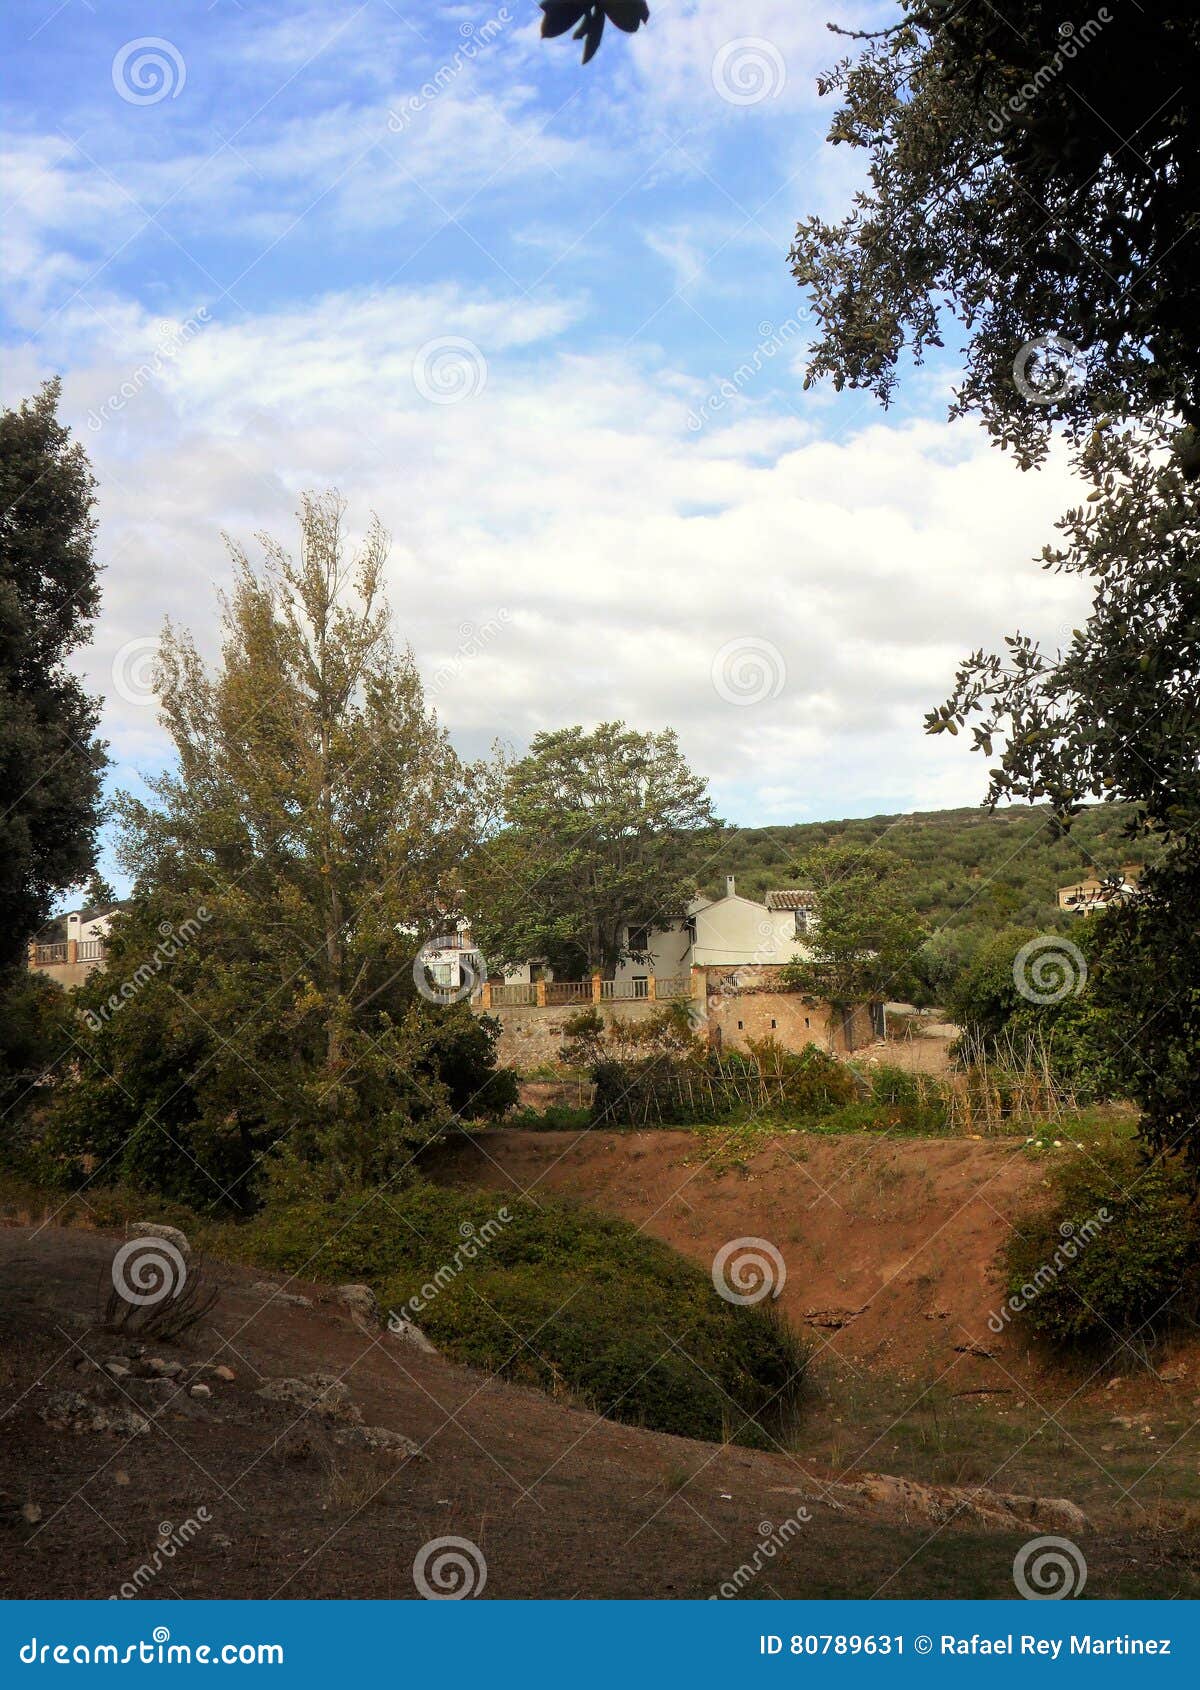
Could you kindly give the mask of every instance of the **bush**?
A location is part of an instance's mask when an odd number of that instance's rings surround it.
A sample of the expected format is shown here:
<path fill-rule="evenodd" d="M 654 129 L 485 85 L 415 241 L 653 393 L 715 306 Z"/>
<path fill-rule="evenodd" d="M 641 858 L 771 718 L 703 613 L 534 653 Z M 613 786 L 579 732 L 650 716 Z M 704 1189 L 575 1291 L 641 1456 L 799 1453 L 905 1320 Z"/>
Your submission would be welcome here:
<path fill-rule="evenodd" d="M 692 1051 L 681 1057 L 664 1054 L 630 1060 L 609 1057 L 596 1063 L 591 1073 L 596 1087 L 593 1105 L 593 1121 L 602 1125 L 684 1124 L 730 1117 L 749 1109 L 781 1116 L 819 1117 L 856 1098 L 857 1084 L 853 1072 L 844 1064 L 812 1043 L 799 1052 L 787 1050 L 771 1038 L 751 1043 L 748 1053 Z"/>
<path fill-rule="evenodd" d="M 1057 1175 L 1054 1203 L 1017 1225 L 1006 1250 L 1009 1305 L 1035 1331 L 1056 1344 L 1088 1344 L 1157 1331 L 1194 1305 L 1200 1241 L 1189 1184 L 1181 1168 L 1164 1160 L 1147 1161 L 1132 1144 L 1115 1144 L 1066 1165 Z"/>
<path fill-rule="evenodd" d="M 304 1201 L 266 1212 L 245 1226 L 225 1229 L 224 1247 L 259 1265 L 372 1285 L 386 1310 L 404 1310 L 450 1358 L 558 1393 L 564 1392 L 613 1418 L 684 1436 L 759 1445 L 787 1427 L 801 1392 L 808 1349 L 767 1307 L 729 1305 L 716 1294 L 705 1272 L 626 1223 L 573 1207 L 511 1199 L 499 1209 L 490 1194 L 450 1192 L 419 1182 L 385 1196 L 350 1192 L 333 1204 Z"/>

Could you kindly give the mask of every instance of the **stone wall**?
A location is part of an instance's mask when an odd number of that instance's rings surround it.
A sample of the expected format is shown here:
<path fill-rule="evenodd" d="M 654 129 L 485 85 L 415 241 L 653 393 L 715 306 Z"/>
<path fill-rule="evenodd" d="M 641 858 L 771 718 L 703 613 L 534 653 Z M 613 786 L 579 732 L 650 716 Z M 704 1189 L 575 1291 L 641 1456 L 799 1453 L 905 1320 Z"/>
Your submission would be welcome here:
<path fill-rule="evenodd" d="M 498 1044 L 498 1061 L 523 1073 L 561 1067 L 560 1049 L 565 1039 L 565 1023 L 582 1009 L 591 1008 L 588 1004 L 558 1006 L 508 1006 L 492 1009 L 486 1012 L 500 1022 L 502 1030 Z M 627 1021 L 646 1021 L 663 1006 L 643 999 L 612 999 L 599 1006 L 605 1018 Z"/>

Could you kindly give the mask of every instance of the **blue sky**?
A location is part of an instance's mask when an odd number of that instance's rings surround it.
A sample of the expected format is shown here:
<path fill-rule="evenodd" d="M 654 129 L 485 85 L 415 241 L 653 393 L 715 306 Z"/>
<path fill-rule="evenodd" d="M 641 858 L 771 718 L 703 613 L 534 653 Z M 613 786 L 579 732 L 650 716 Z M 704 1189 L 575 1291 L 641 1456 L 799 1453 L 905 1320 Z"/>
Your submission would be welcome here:
<path fill-rule="evenodd" d="M 861 26 L 891 14 L 892 6 L 717 0 L 653 3 L 651 26 L 632 39 L 611 31 L 586 71 L 572 42 L 539 43 L 534 4 L 421 6 L 390 0 L 304 4 L 19 2 L 7 11 L 4 77 L 4 403 L 61 372 L 66 416 L 88 445 L 100 481 L 105 610 L 79 668 L 106 698 L 105 725 L 123 782 L 167 755 L 146 678 L 163 615 L 185 622 L 213 650 L 216 588 L 229 576 L 222 530 L 252 548 L 256 530 L 288 535 L 301 489 L 338 485 L 360 526 L 373 508 L 393 534 L 392 603 L 458 742 L 474 752 L 498 734 L 520 749 L 539 728 L 619 716 L 641 727 L 675 726 L 729 819 L 758 824 L 974 802 L 984 773 L 960 747 L 922 737 L 921 713 L 944 695 L 957 657 L 1017 624 L 1052 640 L 1079 615 L 1078 585 L 1044 576 L 1031 562 L 1071 490 L 1061 462 L 1024 478 L 970 425 L 943 424 L 953 362 L 914 374 L 886 416 L 865 396 L 800 391 L 807 321 L 785 259 L 798 218 L 843 210 L 855 184 L 855 158 L 822 143 L 831 108 L 816 97 L 815 77 L 841 50 L 825 20 Z"/>

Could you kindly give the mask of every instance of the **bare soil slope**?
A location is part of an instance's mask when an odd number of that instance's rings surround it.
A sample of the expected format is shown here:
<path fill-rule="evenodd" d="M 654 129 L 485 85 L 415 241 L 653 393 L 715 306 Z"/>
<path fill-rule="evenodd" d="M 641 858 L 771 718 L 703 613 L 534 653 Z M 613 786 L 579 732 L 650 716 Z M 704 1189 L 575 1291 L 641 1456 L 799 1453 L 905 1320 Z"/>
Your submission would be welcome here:
<path fill-rule="evenodd" d="M 205 1325 L 183 1344 L 161 1345 L 134 1365 L 161 1378 L 111 1377 L 102 1365 L 127 1345 L 97 1326 L 117 1238 L 45 1226 L 0 1228 L 0 1595 L 101 1597 L 133 1590 L 144 1596 L 414 1597 L 414 1560 L 433 1539 L 467 1537 L 486 1559 L 485 1597 L 702 1597 L 726 1588 L 748 1596 L 1013 1595 L 1012 1556 L 1032 1534 L 1065 1525 L 1059 1513 L 983 1493 L 967 1496 L 857 1475 L 813 1473 L 793 1455 L 705 1445 L 636 1430 L 454 1366 L 354 1317 L 319 1285 L 275 1282 L 301 1305 L 263 1292 L 253 1271 L 209 1265 L 222 1297 Z M 1196 1594 L 1190 1548 L 1071 1519 L 1089 1560 L 1089 1594 Z M 259 1394 L 270 1382 L 319 1374 L 329 1380 L 328 1412 Z M 170 1557 L 155 1552 L 168 1533 L 202 1517 L 207 1519 Z M 415 1441 L 420 1453 L 364 1448 L 383 1430 Z M 782 1546 L 766 1554 L 760 1546 L 791 1519 Z"/>

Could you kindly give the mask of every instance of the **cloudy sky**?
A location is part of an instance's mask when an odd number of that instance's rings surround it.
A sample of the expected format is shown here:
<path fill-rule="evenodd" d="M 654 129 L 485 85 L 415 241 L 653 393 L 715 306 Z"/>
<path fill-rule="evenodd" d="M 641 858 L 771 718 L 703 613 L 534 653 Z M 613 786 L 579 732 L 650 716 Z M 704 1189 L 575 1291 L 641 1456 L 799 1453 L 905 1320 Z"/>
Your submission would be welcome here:
<path fill-rule="evenodd" d="M 785 260 L 798 218 L 843 209 L 855 183 L 855 159 L 822 143 L 831 108 L 816 97 L 815 74 L 840 52 L 825 19 L 862 26 L 894 10 L 845 0 L 652 0 L 652 25 L 632 39 L 611 31 L 586 71 L 572 42 L 539 43 L 533 0 L 438 6 L 410 0 L 17 0 L 8 12 L 3 145 L 4 403 L 61 372 L 66 418 L 88 446 L 100 482 L 104 612 L 80 667 L 106 699 L 105 728 L 124 784 L 167 756 L 146 682 L 155 636 L 168 613 L 213 649 L 215 592 L 229 574 L 222 534 L 290 533 L 300 490 L 337 485 L 357 526 L 376 510 L 392 535 L 392 605 L 461 747 L 474 752 L 498 734 L 520 750 L 538 729 L 619 716 L 641 728 L 674 725 L 728 819 L 753 824 L 937 807 L 979 799 L 984 771 L 960 744 L 921 735 L 922 712 L 945 695 L 957 658 L 1017 625 L 1052 640 L 1079 615 L 1079 591 L 1031 563 L 1071 491 L 1062 465 L 1022 477 L 973 426 L 943 424 L 954 361 L 912 375 L 899 406 L 884 415 L 869 397 L 800 390 L 808 323 Z"/>

